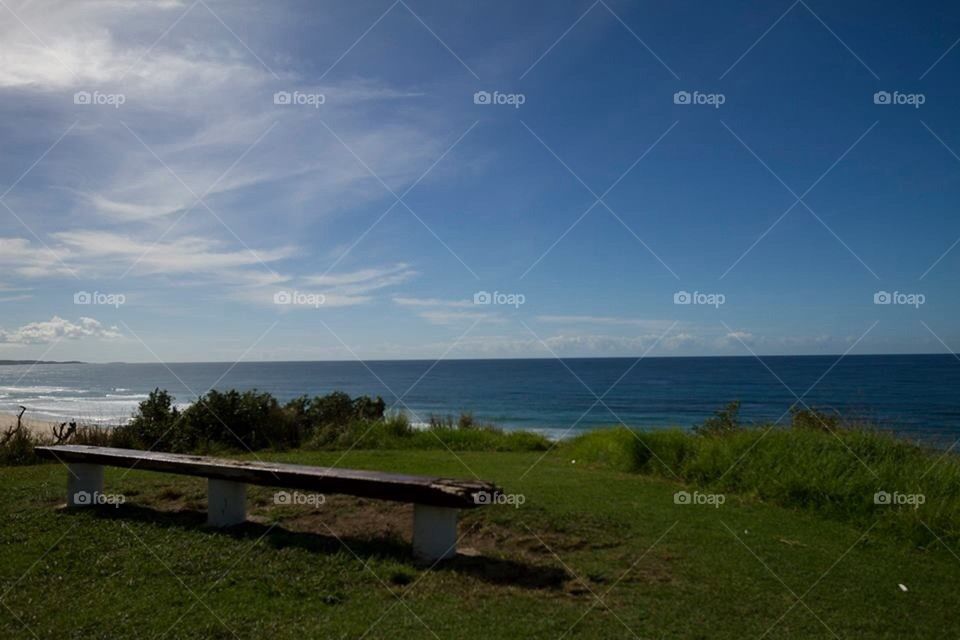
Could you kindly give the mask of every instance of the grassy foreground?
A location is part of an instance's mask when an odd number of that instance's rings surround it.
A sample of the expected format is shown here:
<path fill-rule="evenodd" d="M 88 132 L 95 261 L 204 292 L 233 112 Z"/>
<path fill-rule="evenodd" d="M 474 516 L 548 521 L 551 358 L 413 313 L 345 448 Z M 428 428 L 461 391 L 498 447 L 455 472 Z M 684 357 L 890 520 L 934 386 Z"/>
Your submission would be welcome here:
<path fill-rule="evenodd" d="M 799 446 L 797 458 L 780 460 L 779 433 L 770 433 L 729 473 L 718 479 L 729 458 L 751 442 L 672 442 L 669 432 L 638 447 L 611 430 L 543 452 L 381 450 L 262 452 L 261 459 L 463 477 L 480 476 L 526 498 L 521 506 L 495 505 L 463 515 L 460 547 L 470 555 L 433 568 L 418 566 L 409 558 L 410 506 L 332 496 L 320 507 L 274 505 L 271 489 L 251 488 L 249 506 L 253 522 L 226 534 L 204 528 L 205 486 L 201 479 L 108 468 L 105 491 L 123 493 L 127 503 L 90 512 L 63 512 L 65 468 L 55 464 L 0 468 L 0 638 L 175 638 L 553 638 L 912 638 L 957 636 L 956 594 L 960 568 L 956 544 L 918 543 L 891 522 L 891 510 L 826 509 L 789 489 L 811 464 L 823 463 L 823 479 L 805 483 L 832 492 L 846 486 L 824 479 L 846 471 L 856 480 L 859 463 L 850 455 L 842 468 L 831 434 L 814 433 L 807 444 L 819 446 L 820 457 Z M 723 489 L 723 504 L 677 504 L 678 490 L 716 496 Z M 660 469 L 648 446 L 679 476 Z M 777 478 L 760 477 L 772 468 L 782 470 Z M 807 465 L 791 476 L 788 469 L 802 462 Z"/>

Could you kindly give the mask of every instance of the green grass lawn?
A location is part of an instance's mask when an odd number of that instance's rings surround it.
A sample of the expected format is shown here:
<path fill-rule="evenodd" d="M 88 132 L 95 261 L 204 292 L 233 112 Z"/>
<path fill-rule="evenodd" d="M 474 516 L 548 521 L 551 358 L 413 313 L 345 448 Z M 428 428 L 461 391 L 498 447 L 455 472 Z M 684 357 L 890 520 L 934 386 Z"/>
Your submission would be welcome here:
<path fill-rule="evenodd" d="M 409 558 L 410 506 L 332 496 L 319 508 L 275 506 L 272 489 L 251 487 L 248 504 L 252 522 L 228 533 L 204 528 L 205 484 L 202 479 L 108 468 L 105 491 L 124 493 L 128 503 L 95 511 L 67 512 L 59 508 L 64 502 L 66 471 L 60 464 L 1 468 L 0 519 L 0 637 L 7 638 L 549 638 L 935 638 L 958 636 L 957 587 L 960 583 L 960 557 L 940 543 L 921 548 L 869 525 L 852 524 L 729 494 L 721 507 L 674 504 L 674 493 L 683 486 L 664 478 L 586 467 L 555 451 L 524 475 L 542 453 L 415 451 L 382 451 L 261 453 L 262 459 L 464 477 L 475 474 L 527 499 L 521 507 L 493 506 L 465 513 L 460 522 L 461 548 L 470 555 L 430 569 Z"/>

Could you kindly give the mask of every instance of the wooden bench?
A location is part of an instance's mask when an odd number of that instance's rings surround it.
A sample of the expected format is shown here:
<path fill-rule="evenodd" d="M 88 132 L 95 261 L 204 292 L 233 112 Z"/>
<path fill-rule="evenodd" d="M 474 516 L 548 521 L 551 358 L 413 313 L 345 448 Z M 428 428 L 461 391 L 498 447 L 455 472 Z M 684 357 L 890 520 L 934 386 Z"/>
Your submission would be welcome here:
<path fill-rule="evenodd" d="M 327 494 L 345 494 L 369 498 L 410 503 L 414 504 L 413 547 L 416 558 L 432 561 L 452 557 L 456 552 L 458 510 L 492 504 L 500 489 L 490 483 L 336 468 L 266 462 L 242 461 L 210 457 L 82 445 L 36 446 L 36 453 L 42 457 L 59 460 L 68 466 L 67 506 L 73 508 L 87 507 L 95 502 L 87 497 L 103 493 L 104 466 L 110 466 L 204 477 L 208 479 L 208 524 L 221 527 L 243 523 L 246 518 L 246 484 L 301 489 Z M 78 502 L 77 495 L 83 492 L 87 494 Z"/>

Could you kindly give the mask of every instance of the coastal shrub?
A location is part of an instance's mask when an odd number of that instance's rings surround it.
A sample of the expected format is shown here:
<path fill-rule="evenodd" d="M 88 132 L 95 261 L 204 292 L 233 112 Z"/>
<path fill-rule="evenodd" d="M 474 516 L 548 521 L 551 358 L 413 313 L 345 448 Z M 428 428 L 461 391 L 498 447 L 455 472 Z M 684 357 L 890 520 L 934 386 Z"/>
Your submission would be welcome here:
<path fill-rule="evenodd" d="M 36 464 L 41 461 L 34 451 L 34 446 L 40 444 L 39 439 L 26 428 L 12 429 L 8 432 L 9 435 L 0 434 L 0 465 L 21 465 Z"/>
<path fill-rule="evenodd" d="M 414 428 L 405 414 L 391 414 L 380 421 L 356 420 L 341 429 L 332 437 L 328 431 L 318 430 L 306 444 L 306 448 L 329 450 L 358 449 L 408 449 L 415 450 L 444 449 L 454 451 L 547 451 L 552 443 L 542 435 L 520 431 L 506 431 L 492 426 L 459 428 L 459 421 L 449 417 L 432 417 L 432 423 L 423 428 Z"/>
<path fill-rule="evenodd" d="M 368 396 L 360 396 L 354 399 L 344 392 L 336 391 L 329 394 L 310 398 L 306 396 L 302 396 L 288 402 L 284 408 L 291 413 L 293 418 L 308 431 L 318 426 L 329 425 L 345 425 L 354 420 L 378 420 L 383 419 L 385 411 L 385 402 L 379 396 L 373 399 Z"/>
<path fill-rule="evenodd" d="M 429 429 L 459 429 L 463 430 L 472 429 L 480 429 L 491 428 L 496 429 L 495 425 L 481 422 L 475 418 L 472 412 L 462 412 L 456 419 L 450 415 L 443 415 L 429 414 L 427 424 Z"/>
<path fill-rule="evenodd" d="M 802 429 L 828 431 L 834 431 L 843 426 L 842 418 L 837 412 L 829 413 L 813 408 L 800 407 L 796 406 L 791 409 L 791 428 L 796 429 Z"/>
<path fill-rule="evenodd" d="M 112 445 L 136 448 L 176 451 L 186 450 L 190 443 L 184 441 L 182 432 L 175 431 L 180 425 L 180 413 L 174 404 L 174 398 L 165 390 L 156 388 L 148 394 L 148 398 L 139 403 L 138 409 L 127 424 L 116 427 L 112 430 L 117 442 Z"/>
<path fill-rule="evenodd" d="M 478 420 L 469 412 L 457 416 L 432 416 L 425 429 L 414 428 L 404 414 L 386 414 L 385 401 L 379 397 L 361 396 L 354 398 L 340 391 L 314 397 L 302 396 L 281 404 L 269 393 L 252 390 L 210 391 L 182 410 L 176 406 L 175 399 L 168 391 L 156 388 L 142 402 L 126 424 L 111 427 L 81 425 L 71 433 L 67 443 L 184 453 L 208 453 L 303 447 L 328 450 L 357 448 L 442 449 L 473 451 L 547 451 L 552 443 L 542 435 L 526 432 L 506 431 Z M 0 447 L 0 463 L 35 463 L 41 461 L 32 454 L 33 446 L 42 443 L 25 431 Z"/>
<path fill-rule="evenodd" d="M 305 445 L 311 448 L 331 448 L 357 446 L 363 433 L 372 427 L 383 424 L 384 432 L 398 439 L 410 430 L 409 422 L 401 416 L 385 417 L 386 407 L 383 398 L 364 396 L 352 398 L 347 393 L 337 392 L 313 397 L 301 396 L 281 405 L 271 394 L 255 390 L 243 391 L 210 391 L 181 411 L 175 406 L 174 399 L 167 391 L 156 389 L 139 406 L 129 423 L 111 430 L 111 439 L 119 446 L 178 452 L 201 452 L 293 448 Z M 83 437 L 88 440 L 97 434 L 84 431 Z"/>
<path fill-rule="evenodd" d="M 378 396 L 374 399 L 367 396 L 361 396 L 354 398 L 343 392 L 336 391 L 326 395 L 313 397 L 301 396 L 290 401 L 284 405 L 284 410 L 288 413 L 297 443 L 309 441 L 314 448 L 326 446 L 338 441 L 350 425 L 357 421 L 366 422 L 383 420 L 386 408 L 383 399 Z"/>
<path fill-rule="evenodd" d="M 116 436 L 137 447 L 179 452 L 226 450 L 254 450 L 267 448 L 282 449 L 301 446 L 305 442 L 313 439 L 328 444 L 335 442 L 352 421 L 363 420 L 373 421 L 383 419 L 385 404 L 382 399 L 364 396 L 353 398 L 342 392 L 313 397 L 301 396 L 282 405 L 269 393 L 252 390 L 209 391 L 181 412 L 168 392 L 157 389 L 140 406 L 129 423 L 116 429 Z"/>
<path fill-rule="evenodd" d="M 739 418 L 740 404 L 740 400 L 735 400 L 727 404 L 723 409 L 715 411 L 714 415 L 707 419 L 701 424 L 694 427 L 694 431 L 702 435 L 722 435 L 739 430 L 741 426 Z"/>
<path fill-rule="evenodd" d="M 406 414 L 400 413 L 389 415 L 383 422 L 383 429 L 386 434 L 393 438 L 401 438 L 408 437 L 413 433 L 413 429 Z"/>
<path fill-rule="evenodd" d="M 367 396 L 360 396 L 352 401 L 352 405 L 354 417 L 363 420 L 382 420 L 384 416 L 386 406 L 384 400 L 378 396 L 375 400 Z"/>
<path fill-rule="evenodd" d="M 235 390 L 224 392 L 211 390 L 184 410 L 181 418 L 183 443 L 187 448 L 204 450 L 217 445 L 233 448 L 253 450 L 297 444 L 294 426 L 275 398 L 271 394 L 254 390 L 240 392 Z"/>
<path fill-rule="evenodd" d="M 81 425 L 69 439 L 69 444 L 79 444 L 83 445 L 128 448 L 137 448 L 130 445 L 139 444 L 134 442 L 129 431 L 123 428 L 119 429 L 109 427 Z"/>

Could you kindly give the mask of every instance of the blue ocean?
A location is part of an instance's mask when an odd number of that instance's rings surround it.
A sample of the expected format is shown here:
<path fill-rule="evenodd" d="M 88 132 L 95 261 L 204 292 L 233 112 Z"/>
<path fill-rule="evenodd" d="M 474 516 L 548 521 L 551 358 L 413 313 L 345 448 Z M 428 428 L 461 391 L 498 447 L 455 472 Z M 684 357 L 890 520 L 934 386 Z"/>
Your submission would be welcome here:
<path fill-rule="evenodd" d="M 414 423 L 427 421 L 430 415 L 458 415 L 463 411 L 506 428 L 534 429 L 556 438 L 600 426 L 622 424 L 645 428 L 694 425 L 731 400 L 741 400 L 741 416 L 747 421 L 789 421 L 789 408 L 800 396 L 808 406 L 836 411 L 915 439 L 951 444 L 960 434 L 960 361 L 952 354 L 936 355 L 806 356 L 735 357 L 532 359 L 413 361 L 118 364 L 56 364 L 0 366 L 0 411 L 11 413 L 26 405 L 29 418 L 65 420 L 72 419 L 109 424 L 125 421 L 152 388 L 168 389 L 184 406 L 211 388 L 260 389 L 283 399 L 334 391 L 381 396 L 393 410 L 406 412 Z"/>

